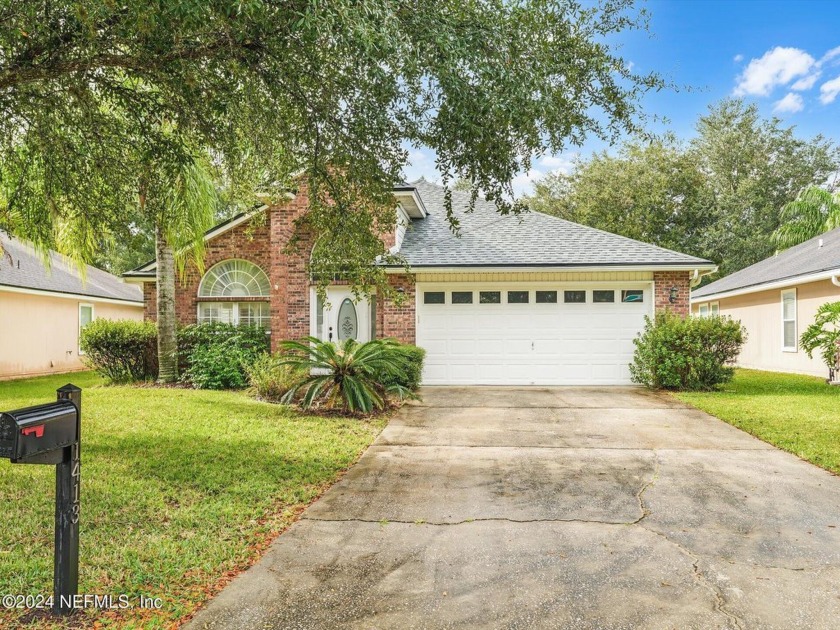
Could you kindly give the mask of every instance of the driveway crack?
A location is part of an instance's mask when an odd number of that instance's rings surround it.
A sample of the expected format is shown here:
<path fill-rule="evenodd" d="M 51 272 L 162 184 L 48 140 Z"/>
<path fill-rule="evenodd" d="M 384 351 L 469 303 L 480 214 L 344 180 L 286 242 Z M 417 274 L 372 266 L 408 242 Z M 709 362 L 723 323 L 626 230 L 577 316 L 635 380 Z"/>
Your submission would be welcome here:
<path fill-rule="evenodd" d="M 659 477 L 660 469 L 660 461 L 656 450 L 652 451 L 654 458 L 654 470 L 650 480 L 645 483 L 636 494 L 636 498 L 638 502 L 640 511 L 641 513 L 638 519 L 629 523 L 635 525 L 640 524 L 651 512 L 644 500 L 644 495 L 647 490 L 656 483 Z"/>
<path fill-rule="evenodd" d="M 734 613 L 730 611 L 726 608 L 727 602 L 723 592 L 719 587 L 706 577 L 700 567 L 701 558 L 697 555 L 676 541 L 673 540 L 664 534 L 646 527 L 639 522 L 639 526 L 649 532 L 661 538 L 675 547 L 678 551 L 691 560 L 691 564 L 694 578 L 696 582 L 708 590 L 714 596 L 714 610 L 727 617 L 738 630 L 742 630 L 745 626 L 743 620 Z"/>

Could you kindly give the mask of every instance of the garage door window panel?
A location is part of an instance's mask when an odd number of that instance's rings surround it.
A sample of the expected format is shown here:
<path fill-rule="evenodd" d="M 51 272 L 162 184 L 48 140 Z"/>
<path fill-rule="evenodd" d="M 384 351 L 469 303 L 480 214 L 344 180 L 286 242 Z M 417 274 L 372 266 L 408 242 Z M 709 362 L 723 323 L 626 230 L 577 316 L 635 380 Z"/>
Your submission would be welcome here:
<path fill-rule="evenodd" d="M 535 302 L 543 304 L 557 304 L 557 291 L 535 291 Z"/>
<path fill-rule="evenodd" d="M 615 303 L 615 290 L 593 290 L 593 303 Z"/>
<path fill-rule="evenodd" d="M 586 290 L 568 290 L 564 292 L 564 303 L 582 304 L 586 303 Z"/>
<path fill-rule="evenodd" d="M 473 304 L 473 292 L 460 292 L 452 291 L 452 304 Z"/>
<path fill-rule="evenodd" d="M 513 304 L 527 304 L 529 301 L 529 291 L 507 291 L 507 302 Z"/>
<path fill-rule="evenodd" d="M 621 290 L 621 299 L 622 303 L 640 303 L 644 301 L 644 290 Z"/>
<path fill-rule="evenodd" d="M 438 292 L 424 292 L 424 304 L 445 304 L 445 292 Z"/>
<path fill-rule="evenodd" d="M 479 294 L 479 303 L 484 304 L 501 304 L 501 291 L 481 291 Z"/>

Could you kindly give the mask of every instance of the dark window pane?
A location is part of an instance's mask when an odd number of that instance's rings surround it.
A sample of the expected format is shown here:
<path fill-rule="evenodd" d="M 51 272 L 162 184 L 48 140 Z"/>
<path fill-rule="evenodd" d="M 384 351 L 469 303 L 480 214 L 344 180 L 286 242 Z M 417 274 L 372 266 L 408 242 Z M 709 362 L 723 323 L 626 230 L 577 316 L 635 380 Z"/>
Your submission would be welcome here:
<path fill-rule="evenodd" d="M 536 291 L 535 299 L 536 303 L 557 303 L 557 291 Z"/>
<path fill-rule="evenodd" d="M 424 292 L 424 304 L 445 304 L 445 292 Z"/>
<path fill-rule="evenodd" d="M 571 290 L 569 291 L 564 291 L 564 303 L 586 303 L 586 290 Z"/>
<path fill-rule="evenodd" d="M 497 304 L 501 302 L 501 293 L 498 291 L 481 291 L 479 295 L 480 297 L 479 302 L 483 304 Z"/>
<path fill-rule="evenodd" d="M 452 304 L 471 304 L 473 301 L 473 294 L 470 290 L 470 292 L 452 292 Z"/>
<path fill-rule="evenodd" d="M 507 295 L 507 299 L 508 303 L 529 303 L 529 291 L 508 291 Z"/>
<path fill-rule="evenodd" d="M 594 290 L 593 293 L 593 302 L 598 303 L 611 303 L 615 301 L 615 291 L 611 290 Z"/>
<path fill-rule="evenodd" d="M 621 295 L 621 302 L 643 302 L 644 295 L 643 290 L 622 290 Z"/>

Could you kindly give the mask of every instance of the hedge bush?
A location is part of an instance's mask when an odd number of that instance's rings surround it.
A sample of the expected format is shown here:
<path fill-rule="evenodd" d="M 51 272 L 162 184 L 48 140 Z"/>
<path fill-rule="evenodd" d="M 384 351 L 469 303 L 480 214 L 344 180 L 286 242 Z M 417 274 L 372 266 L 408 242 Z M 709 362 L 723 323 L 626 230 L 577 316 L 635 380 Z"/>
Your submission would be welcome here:
<path fill-rule="evenodd" d="M 269 338 L 264 329 L 254 326 L 240 326 L 218 323 L 204 323 L 186 326 L 178 331 L 179 354 L 183 380 L 200 389 L 231 389 L 244 388 L 247 384 L 246 369 L 269 350 Z"/>
<path fill-rule="evenodd" d="M 260 399 L 275 403 L 280 402 L 282 397 L 291 389 L 305 378 L 306 373 L 282 363 L 281 357 L 266 354 L 256 359 L 250 366 L 246 367 L 246 375 L 253 395 Z"/>
<path fill-rule="evenodd" d="M 155 323 L 123 320 L 96 319 L 82 329 L 80 339 L 80 348 L 84 353 L 83 360 L 88 366 L 113 383 L 123 383 L 155 378 L 157 373 L 157 356 L 156 352 L 157 330 Z"/>
<path fill-rule="evenodd" d="M 647 318 L 644 330 L 634 341 L 636 348 L 633 362 L 630 367 L 632 381 L 651 388 L 681 390 L 710 390 L 730 380 L 734 372 L 733 365 L 746 339 L 746 330 L 738 321 L 716 316 L 683 318 L 669 311 L 658 312 L 654 319 Z"/>
<path fill-rule="evenodd" d="M 411 391 L 416 391 L 419 387 L 422 377 L 423 366 L 426 352 L 423 348 L 407 344 L 394 345 L 391 351 L 398 366 L 395 372 L 378 374 L 375 379 L 385 388 L 396 386 L 401 386 Z"/>

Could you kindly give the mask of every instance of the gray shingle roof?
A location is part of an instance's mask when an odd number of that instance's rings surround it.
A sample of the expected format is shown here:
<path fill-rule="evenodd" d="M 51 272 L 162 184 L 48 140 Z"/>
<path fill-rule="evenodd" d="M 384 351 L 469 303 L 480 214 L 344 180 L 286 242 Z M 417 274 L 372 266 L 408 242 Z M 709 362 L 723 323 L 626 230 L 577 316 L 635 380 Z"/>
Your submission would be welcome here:
<path fill-rule="evenodd" d="M 413 184 L 430 214 L 426 218 L 413 220 L 405 236 L 400 252 L 411 267 L 494 266 L 617 266 L 625 265 L 654 266 L 712 266 L 711 262 L 536 212 L 503 216 L 497 212 L 495 204 L 479 198 L 472 213 L 468 213 L 469 193 L 452 191 L 453 209 L 460 222 L 460 238 L 451 232 L 446 216 L 444 202 L 444 188 L 421 179 Z"/>
<path fill-rule="evenodd" d="M 768 283 L 789 279 L 793 280 L 798 277 L 840 268 L 840 227 L 781 252 L 773 256 L 702 287 L 692 292 L 692 299 L 753 287 Z"/>
<path fill-rule="evenodd" d="M 0 289 L 4 286 L 23 288 L 52 292 L 76 294 L 81 296 L 122 300 L 143 304 L 143 295 L 139 287 L 124 283 L 116 276 L 91 266 L 87 266 L 84 281 L 78 268 L 56 252 L 49 252 L 50 265 L 48 269 L 43 263 L 41 256 L 29 245 L 0 232 Z"/>

